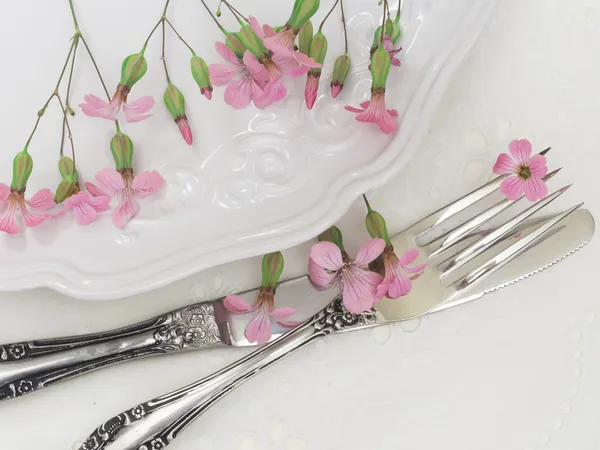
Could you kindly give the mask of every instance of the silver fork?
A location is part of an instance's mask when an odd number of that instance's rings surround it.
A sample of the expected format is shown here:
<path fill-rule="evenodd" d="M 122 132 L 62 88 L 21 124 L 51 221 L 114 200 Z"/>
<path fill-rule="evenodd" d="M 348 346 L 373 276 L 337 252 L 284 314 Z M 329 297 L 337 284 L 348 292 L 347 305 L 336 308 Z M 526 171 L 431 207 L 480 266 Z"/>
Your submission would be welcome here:
<path fill-rule="evenodd" d="M 384 299 L 371 310 L 359 315 L 350 314 L 344 307 L 341 297 L 336 298 L 317 314 L 289 332 L 227 367 L 188 386 L 136 406 L 106 421 L 93 432 L 80 449 L 145 450 L 161 449 L 170 444 L 181 431 L 219 399 L 261 371 L 315 340 L 331 334 L 369 328 L 412 318 L 467 302 L 545 268 L 580 248 L 590 239 L 594 229 L 594 223 L 590 213 L 582 209 L 572 216 L 580 204 L 542 220 L 526 220 L 565 192 L 567 187 L 561 189 L 504 222 L 498 227 L 483 233 L 478 232 L 482 224 L 507 207 L 507 202 L 503 201 L 482 213 L 476 214 L 440 233 L 434 232 L 447 225 L 450 219 L 496 191 L 503 178 L 500 177 L 420 221 L 394 237 L 391 242 L 398 248 L 419 248 L 431 265 L 415 283 L 410 294 L 398 300 Z M 522 255 L 518 262 L 508 263 Z"/>

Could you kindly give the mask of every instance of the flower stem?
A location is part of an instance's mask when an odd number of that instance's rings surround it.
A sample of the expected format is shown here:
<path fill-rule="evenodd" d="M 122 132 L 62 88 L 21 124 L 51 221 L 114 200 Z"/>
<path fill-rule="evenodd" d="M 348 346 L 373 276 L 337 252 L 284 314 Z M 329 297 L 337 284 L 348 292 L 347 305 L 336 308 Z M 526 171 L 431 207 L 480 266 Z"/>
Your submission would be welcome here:
<path fill-rule="evenodd" d="M 69 75 L 65 100 L 65 108 L 67 113 L 71 114 L 72 109 L 70 106 L 70 95 L 75 64 L 75 60 L 77 52 L 79 41 L 79 35 L 76 35 L 74 48 L 73 55 L 71 59 L 71 63 Z M 60 157 L 64 156 L 63 155 L 64 143 L 66 128 L 68 124 L 67 119 L 67 114 L 64 114 L 62 128 L 61 140 L 60 151 Z M 72 147 L 73 161 L 75 157 L 74 151 L 74 147 Z"/>
<path fill-rule="evenodd" d="M 383 14 L 381 30 L 380 38 L 379 47 L 383 47 L 383 40 L 385 33 L 386 13 L 388 9 L 388 5 L 387 0 L 383 0 Z"/>
<path fill-rule="evenodd" d="M 79 31 L 79 26 L 74 9 L 73 0 L 69 0 L 69 4 L 73 20 L 75 29 L 77 34 Z"/>
<path fill-rule="evenodd" d="M 170 21 L 165 17 L 165 21 L 176 35 L 185 45 L 191 52 L 194 56 L 195 54 L 195 53 L 193 49 L 178 32 L 174 27 Z"/>
<path fill-rule="evenodd" d="M 170 86 L 171 83 L 170 78 L 167 66 L 165 54 L 165 45 L 166 37 L 165 26 L 165 22 L 163 19 L 162 24 L 162 52 L 161 57 L 163 64 L 167 81 Z"/>
<path fill-rule="evenodd" d="M 163 13 L 163 17 L 167 16 L 166 15 L 167 10 L 170 2 L 170 0 L 167 0 L 165 5 L 164 8 Z"/>
<path fill-rule="evenodd" d="M 372 209 L 368 200 L 367 199 L 365 194 L 363 194 L 363 198 L 368 210 L 368 212 L 372 212 Z"/>
<path fill-rule="evenodd" d="M 216 24 L 221 31 L 226 35 L 228 35 L 228 33 L 224 27 L 220 24 L 218 20 L 214 15 L 210 9 L 207 5 L 204 0 L 201 0 L 201 1 L 205 8 Z"/>
<path fill-rule="evenodd" d="M 344 33 L 345 49 L 345 54 L 349 53 L 348 52 L 348 46 L 347 29 L 345 17 L 343 2 L 343 0 L 340 0 L 341 15 L 341 19 L 343 24 Z"/>
<path fill-rule="evenodd" d="M 69 138 L 72 150 L 72 156 L 73 164 L 75 167 L 75 151 L 72 133 L 69 122 L 67 118 L 68 113 L 60 95 L 57 91 L 56 93 L 56 97 L 61 107 L 68 132 L 68 138 Z M 62 157 L 62 152 L 61 155 Z"/>
<path fill-rule="evenodd" d="M 236 18 L 238 16 L 244 20 L 244 21 L 248 22 L 248 19 L 242 14 L 226 0 L 221 0 L 220 3 L 224 3 Z"/>
<path fill-rule="evenodd" d="M 402 4 L 402 0 L 398 0 L 398 7 L 396 16 L 395 20 L 396 22 L 399 21 L 400 17 L 400 15 Z"/>
<path fill-rule="evenodd" d="M 318 29 L 318 32 L 322 32 L 321 31 L 326 21 L 329 17 L 337 5 L 339 1 L 340 0 L 336 0 L 334 4 L 325 17 L 321 23 Z"/>

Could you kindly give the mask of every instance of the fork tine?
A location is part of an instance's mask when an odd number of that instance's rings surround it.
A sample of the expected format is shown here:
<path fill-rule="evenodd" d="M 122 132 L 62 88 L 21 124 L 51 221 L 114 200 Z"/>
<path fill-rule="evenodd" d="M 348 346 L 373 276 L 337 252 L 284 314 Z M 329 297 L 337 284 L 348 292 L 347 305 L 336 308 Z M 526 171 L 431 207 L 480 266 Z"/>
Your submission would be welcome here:
<path fill-rule="evenodd" d="M 454 230 L 445 236 L 441 237 L 443 240 L 438 249 L 431 254 L 428 259 L 428 266 L 435 267 L 443 262 L 451 256 L 450 251 L 452 250 L 452 246 L 495 217 L 512 205 L 520 201 L 523 197 L 513 201 L 506 199 L 501 201 Z M 561 167 L 543 177 L 543 181 L 547 181 L 559 172 Z"/>
<path fill-rule="evenodd" d="M 467 248 L 458 254 L 441 276 L 441 280 L 445 279 L 465 264 L 491 247 L 514 229 L 523 221 L 553 201 L 565 192 L 572 185 L 568 185 L 539 201 L 503 225 L 493 232 L 481 239 L 473 245 Z"/>
<path fill-rule="evenodd" d="M 548 220 L 533 232 L 520 239 L 497 255 L 481 265 L 456 282 L 458 290 L 463 289 L 471 285 L 479 279 L 495 272 L 526 251 L 530 248 L 543 237 L 560 222 L 584 204 L 582 202 Z"/>
<path fill-rule="evenodd" d="M 419 233 L 416 237 L 417 241 L 423 239 L 423 236 L 441 223 L 495 192 L 507 175 L 502 175 L 495 178 L 486 184 L 469 193 L 455 201 L 433 213 L 411 226 L 411 229 L 415 230 Z M 551 150 L 550 146 L 538 154 L 545 155 Z M 429 245 L 432 241 L 420 242 L 420 245 Z"/>

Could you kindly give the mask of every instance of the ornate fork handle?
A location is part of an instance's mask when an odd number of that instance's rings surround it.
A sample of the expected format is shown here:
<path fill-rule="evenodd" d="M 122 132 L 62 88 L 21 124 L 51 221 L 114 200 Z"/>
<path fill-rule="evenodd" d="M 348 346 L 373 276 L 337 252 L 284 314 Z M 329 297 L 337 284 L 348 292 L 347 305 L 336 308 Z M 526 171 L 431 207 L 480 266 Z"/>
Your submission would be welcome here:
<path fill-rule="evenodd" d="M 0 400 L 21 396 L 66 379 L 109 365 L 136 358 L 176 351 L 210 346 L 220 342 L 219 330 L 215 321 L 213 303 L 198 303 L 137 324 L 108 332 L 63 338 L 16 343 L 0 346 Z"/>
<path fill-rule="evenodd" d="M 79 450 L 97 450 L 107 448 L 114 450 L 155 450 L 162 449 L 174 440 L 183 429 L 219 399 L 261 371 L 320 337 L 339 332 L 375 326 L 382 323 L 382 319 L 375 310 L 358 315 L 350 314 L 342 305 L 340 296 L 317 314 L 278 339 L 246 356 L 237 362 L 186 387 L 139 405 L 112 418 L 97 428 L 87 439 Z"/>

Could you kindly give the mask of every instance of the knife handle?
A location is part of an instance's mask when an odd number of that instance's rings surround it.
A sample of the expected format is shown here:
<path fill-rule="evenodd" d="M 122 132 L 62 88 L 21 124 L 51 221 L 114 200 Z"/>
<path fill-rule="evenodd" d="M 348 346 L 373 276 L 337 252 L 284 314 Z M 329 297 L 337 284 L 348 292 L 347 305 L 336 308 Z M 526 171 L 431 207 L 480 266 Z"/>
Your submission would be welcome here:
<path fill-rule="evenodd" d="M 338 297 L 319 313 L 274 341 L 264 346 L 229 366 L 186 387 L 136 406 L 110 419 L 98 427 L 85 441 L 79 450 L 98 450 L 108 448 L 112 450 L 147 450 L 162 449 L 173 441 L 181 431 L 219 399 L 268 367 L 317 339 L 334 333 L 377 326 L 383 322 L 381 316 L 374 310 L 357 315 L 349 313 L 343 306 L 341 297 Z"/>
<path fill-rule="evenodd" d="M 106 332 L 61 338 L 0 345 L 0 400 L 15 398 L 38 390 L 47 386 L 102 367 L 137 358 L 184 350 L 209 347 L 221 342 L 219 330 L 214 315 L 214 301 L 191 305 L 143 322 Z"/>

